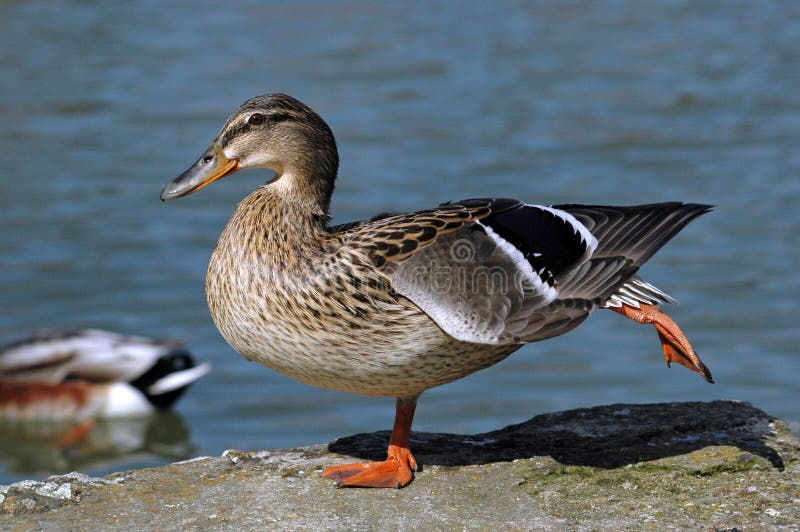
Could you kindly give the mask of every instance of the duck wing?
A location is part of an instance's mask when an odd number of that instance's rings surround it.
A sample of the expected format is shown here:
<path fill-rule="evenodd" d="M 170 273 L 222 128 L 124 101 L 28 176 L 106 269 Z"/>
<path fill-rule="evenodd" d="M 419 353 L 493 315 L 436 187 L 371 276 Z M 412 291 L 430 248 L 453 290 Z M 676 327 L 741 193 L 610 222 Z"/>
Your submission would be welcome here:
<path fill-rule="evenodd" d="M 598 245 L 592 254 L 591 260 L 561 280 L 565 289 L 561 297 L 587 298 L 592 294 L 604 300 L 603 307 L 618 307 L 623 304 L 638 307 L 640 302 L 653 305 L 663 302 L 676 303 L 674 298 L 634 274 L 650 257 L 694 219 L 710 211 L 710 205 L 669 202 L 626 207 L 593 206 L 585 205 L 558 205 L 553 207 L 572 215 L 596 237 Z M 610 282 L 603 278 L 603 273 L 609 277 L 620 276 L 626 280 Z M 604 272 L 596 271 L 604 268 Z"/>
<path fill-rule="evenodd" d="M 63 381 L 69 370 L 69 364 L 76 356 L 75 351 L 67 347 L 71 338 L 81 333 L 76 329 L 67 331 L 40 331 L 0 347 L 0 379 L 5 380 L 32 381 L 56 383 Z"/>
<path fill-rule="evenodd" d="M 594 257 L 626 256 L 639 266 L 647 261 L 651 256 L 690 222 L 696 218 L 710 211 L 712 206 L 700 204 L 685 204 L 677 202 L 660 203 L 626 207 L 578 205 L 557 205 L 552 208 L 569 213 L 598 239 L 598 246 L 593 253 Z"/>
<path fill-rule="evenodd" d="M 20 381 L 59 383 L 67 379 L 82 379 L 98 382 L 130 381 L 138 377 L 151 368 L 158 358 L 180 343 L 172 340 L 154 340 L 147 338 L 120 335 L 107 331 L 88 329 L 58 331 L 42 331 L 0 347 L 0 379 Z"/>
<path fill-rule="evenodd" d="M 672 300 L 666 294 L 635 276 L 641 264 L 693 219 L 710 208 L 703 205 L 671 203 L 625 207 L 567 205 L 553 207 L 532 205 L 509 199 L 476 199 L 445 204 L 436 209 L 403 215 L 390 216 L 354 227 L 350 236 L 366 252 L 372 264 L 386 274 L 393 290 L 412 301 L 451 336 L 463 341 L 491 344 L 530 342 L 567 332 L 583 321 L 591 311 L 608 303 L 610 307 L 625 301 L 659 302 Z"/>

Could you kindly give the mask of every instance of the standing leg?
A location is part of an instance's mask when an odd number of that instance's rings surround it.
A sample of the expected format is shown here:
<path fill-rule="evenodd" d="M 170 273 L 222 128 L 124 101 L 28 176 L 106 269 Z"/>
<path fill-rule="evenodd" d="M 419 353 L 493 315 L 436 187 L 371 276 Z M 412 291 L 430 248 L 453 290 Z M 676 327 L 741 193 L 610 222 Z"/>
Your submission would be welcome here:
<path fill-rule="evenodd" d="M 380 462 L 370 462 L 327 467 L 323 474 L 323 478 L 335 479 L 337 487 L 380 487 L 401 488 L 409 484 L 413 479 L 413 471 L 417 470 L 417 463 L 410 450 L 410 432 L 416 405 L 416 397 L 412 398 L 398 398 L 396 404 L 396 414 L 386 461 Z"/>

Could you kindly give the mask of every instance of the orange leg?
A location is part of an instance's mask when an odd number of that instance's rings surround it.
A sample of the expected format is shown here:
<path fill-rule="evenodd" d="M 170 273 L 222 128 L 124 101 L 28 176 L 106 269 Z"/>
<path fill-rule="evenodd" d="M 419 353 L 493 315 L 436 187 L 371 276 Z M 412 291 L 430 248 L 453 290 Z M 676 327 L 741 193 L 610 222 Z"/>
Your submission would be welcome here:
<path fill-rule="evenodd" d="M 398 398 L 396 404 L 396 415 L 386 461 L 380 462 L 371 462 L 327 467 L 322 476 L 335 480 L 337 487 L 378 487 L 401 488 L 409 484 L 414 479 L 413 471 L 417 470 L 417 463 L 410 450 L 410 432 L 417 399 L 402 399 Z"/>
<path fill-rule="evenodd" d="M 714 382 L 710 372 L 697 355 L 683 332 L 671 318 L 660 310 L 657 306 L 641 303 L 639 309 L 626 305 L 619 307 L 608 307 L 615 311 L 642 324 L 653 324 L 658 332 L 668 366 L 672 362 L 676 362 L 688 368 L 701 374 L 709 382 Z"/>

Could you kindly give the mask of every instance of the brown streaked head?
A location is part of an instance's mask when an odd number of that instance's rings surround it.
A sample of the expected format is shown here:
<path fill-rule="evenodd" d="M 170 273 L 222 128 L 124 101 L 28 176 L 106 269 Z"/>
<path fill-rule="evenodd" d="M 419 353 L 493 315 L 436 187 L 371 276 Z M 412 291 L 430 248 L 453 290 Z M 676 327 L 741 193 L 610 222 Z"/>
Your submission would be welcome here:
<path fill-rule="evenodd" d="M 200 190 L 213 182 L 243 169 L 256 168 L 269 168 L 276 172 L 275 181 L 285 174 L 293 175 L 293 187 L 307 188 L 309 193 L 319 196 L 320 203 L 326 204 L 331 194 L 338 167 L 338 153 L 333 135 L 329 127 L 321 117 L 305 104 L 285 94 L 260 95 L 244 102 L 229 118 L 211 145 L 194 164 L 164 188 L 161 194 L 162 200 L 179 198 Z"/>

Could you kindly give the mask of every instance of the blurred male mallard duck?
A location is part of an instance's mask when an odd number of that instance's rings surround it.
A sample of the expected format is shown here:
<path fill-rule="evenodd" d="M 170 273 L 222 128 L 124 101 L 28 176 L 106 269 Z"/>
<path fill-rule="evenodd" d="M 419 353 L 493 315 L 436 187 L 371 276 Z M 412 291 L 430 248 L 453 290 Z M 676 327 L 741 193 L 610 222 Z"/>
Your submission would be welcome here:
<path fill-rule="evenodd" d="M 306 105 L 287 95 L 276 94 L 251 98 L 235 111 L 197 162 L 162 190 L 162 200 L 183 197 L 243 168 L 270 168 L 276 176 L 241 201 L 221 235 L 208 269 L 206 292 L 213 319 L 226 340 L 241 354 L 296 379 L 318 387 L 368 395 L 397 397 L 396 416 L 386 461 L 327 468 L 323 475 L 341 486 L 401 487 L 412 481 L 416 462 L 410 450 L 410 429 L 418 396 L 424 391 L 495 364 L 526 343 L 560 335 L 576 327 L 596 308 L 610 308 L 639 322 L 655 324 L 667 358 L 712 378 L 678 327 L 656 305 L 673 299 L 635 275 L 640 266 L 689 222 L 711 209 L 707 205 L 666 203 L 628 207 L 565 205 L 551 207 L 526 204 L 512 199 L 469 199 L 414 213 L 382 215 L 369 220 L 330 227 L 328 212 L 339 160 L 333 133 L 323 119 Z"/>
<path fill-rule="evenodd" d="M 182 395 L 189 385 L 207 373 L 211 366 L 207 363 L 197 365 L 181 342 L 121 335 L 101 330 L 41 331 L 0 348 L 0 420 L 78 421 L 100 417 L 121 417 L 147 414 L 157 408 L 168 408 Z"/>

